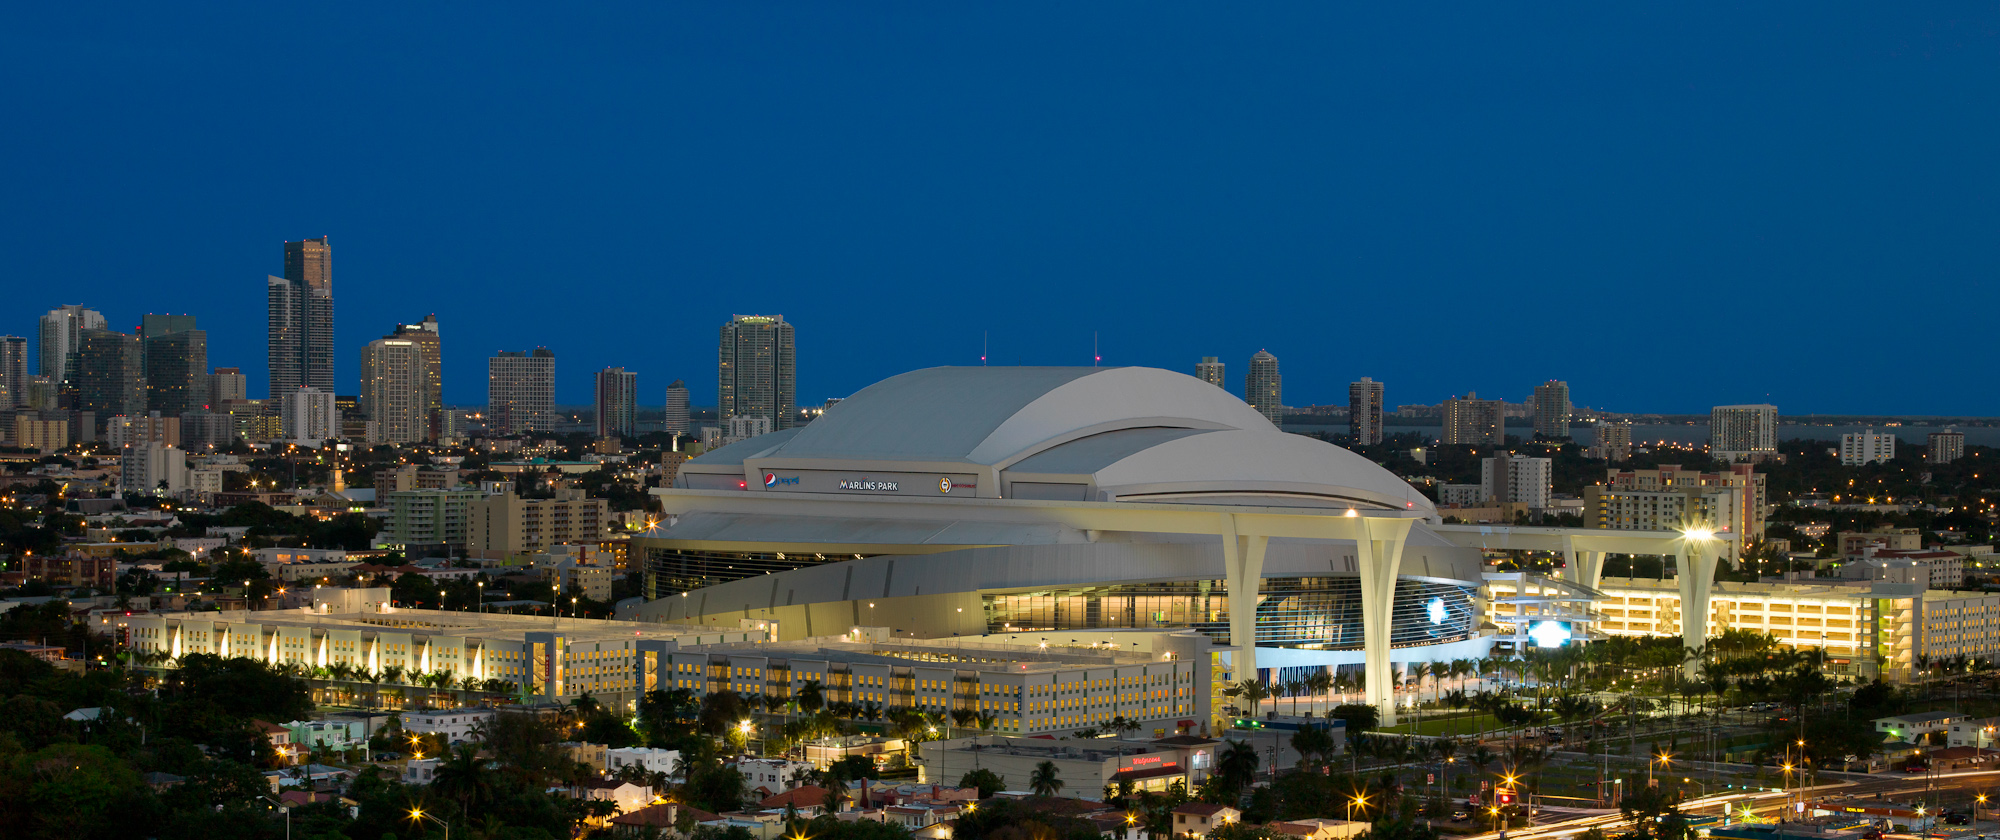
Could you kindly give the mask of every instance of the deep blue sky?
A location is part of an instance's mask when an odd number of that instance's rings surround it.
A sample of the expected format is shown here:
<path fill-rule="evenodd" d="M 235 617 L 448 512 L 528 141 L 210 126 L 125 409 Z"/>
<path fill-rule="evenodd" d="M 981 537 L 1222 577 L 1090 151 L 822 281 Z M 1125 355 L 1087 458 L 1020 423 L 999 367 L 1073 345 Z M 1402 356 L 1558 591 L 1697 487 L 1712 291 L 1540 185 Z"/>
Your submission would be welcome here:
<path fill-rule="evenodd" d="M 195 312 L 210 333 L 212 365 L 241 365 L 264 392 L 263 287 L 286 239 L 332 235 L 341 391 L 352 392 L 362 343 L 433 311 L 443 320 L 448 402 L 483 403 L 486 356 L 546 344 L 559 355 L 558 401 L 588 402 L 591 371 L 610 364 L 636 369 L 647 404 L 675 377 L 713 401 L 716 327 L 732 313 L 782 313 L 799 327 L 801 403 L 815 403 L 909 368 L 976 361 L 985 330 L 994 364 L 1088 364 L 1094 330 L 1106 362 L 1191 370 L 1199 355 L 1222 356 L 1234 391 L 1259 347 L 1280 356 L 1290 404 L 1342 401 L 1351 378 L 1386 380 L 1390 404 L 1432 402 L 1465 389 L 1519 401 L 1543 378 L 1566 378 L 1581 405 L 1674 412 L 1769 398 L 1787 412 L 2000 413 L 1987 329 L 2000 273 L 2000 12 L 1975 4 L 1764 4 L 1752 10 L 1609 4 L 1405 8 L 1407 4 L 1061 4 L 399 4 L 362 12 L 343 4 L 252 4 L 233 9 L 25 3 L 0 26 L 2 331 L 32 335 L 36 314 L 60 303 L 88 303 L 128 328 L 146 311 Z"/>

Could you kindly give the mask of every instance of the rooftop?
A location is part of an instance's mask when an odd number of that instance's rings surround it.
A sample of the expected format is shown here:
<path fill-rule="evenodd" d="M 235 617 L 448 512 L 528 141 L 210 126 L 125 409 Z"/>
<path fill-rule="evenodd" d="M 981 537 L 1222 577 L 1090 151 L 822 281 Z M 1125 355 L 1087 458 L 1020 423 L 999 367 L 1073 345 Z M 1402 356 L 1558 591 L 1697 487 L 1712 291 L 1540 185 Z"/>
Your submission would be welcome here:
<path fill-rule="evenodd" d="M 739 654 L 785 659 L 820 660 L 853 664 L 873 664 L 911 666 L 942 666 L 965 670 L 1030 673 L 1123 665 L 1138 665 L 1156 661 L 1151 655 L 1105 649 L 1101 650 L 981 643 L 946 639 L 932 640 L 905 639 L 888 642 L 840 641 L 838 637 L 819 637 L 788 642 L 711 644 L 681 648 L 682 652 L 720 655 Z"/>
<path fill-rule="evenodd" d="M 162 613 L 162 617 L 182 621 L 203 621 L 297 627 L 412 632 L 497 640 L 524 641 L 527 633 L 561 632 L 571 643 L 597 641 L 671 638 L 688 635 L 715 635 L 718 631 L 731 632 L 737 629 L 637 622 L 453 611 L 391 608 L 384 612 L 314 613 L 303 610 L 278 610 Z"/>

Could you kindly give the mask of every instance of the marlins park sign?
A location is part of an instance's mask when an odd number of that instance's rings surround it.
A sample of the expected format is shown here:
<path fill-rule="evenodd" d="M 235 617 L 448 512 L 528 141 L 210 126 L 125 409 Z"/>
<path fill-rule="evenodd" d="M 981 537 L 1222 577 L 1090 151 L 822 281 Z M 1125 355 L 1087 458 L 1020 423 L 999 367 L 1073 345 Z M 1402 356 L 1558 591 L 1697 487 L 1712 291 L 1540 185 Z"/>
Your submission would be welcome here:
<path fill-rule="evenodd" d="M 895 492 L 899 489 L 896 481 L 866 480 L 851 480 L 843 479 L 838 482 L 838 489 L 852 491 L 866 491 Z"/>

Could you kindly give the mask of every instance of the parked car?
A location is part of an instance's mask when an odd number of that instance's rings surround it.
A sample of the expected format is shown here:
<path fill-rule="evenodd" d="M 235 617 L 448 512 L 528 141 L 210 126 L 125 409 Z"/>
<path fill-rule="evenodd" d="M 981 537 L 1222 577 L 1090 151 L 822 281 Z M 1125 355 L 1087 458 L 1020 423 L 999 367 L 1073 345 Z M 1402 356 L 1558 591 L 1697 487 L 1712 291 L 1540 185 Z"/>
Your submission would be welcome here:
<path fill-rule="evenodd" d="M 1468 811 L 1464 810 L 1456 810 L 1451 816 L 1451 821 L 1456 822 L 1463 822 L 1470 819 L 1470 815 Z"/>

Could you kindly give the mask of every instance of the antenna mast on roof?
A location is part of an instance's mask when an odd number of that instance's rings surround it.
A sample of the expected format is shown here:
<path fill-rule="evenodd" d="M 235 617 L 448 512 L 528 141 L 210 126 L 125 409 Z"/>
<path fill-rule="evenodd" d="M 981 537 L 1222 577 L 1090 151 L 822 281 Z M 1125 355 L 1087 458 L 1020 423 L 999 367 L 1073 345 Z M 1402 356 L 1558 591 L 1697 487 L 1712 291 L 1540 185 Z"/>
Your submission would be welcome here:
<path fill-rule="evenodd" d="M 1099 343 L 1098 334 L 1095 330 L 1093 333 L 1093 367 L 1097 367 L 1101 361 L 1101 354 L 1099 350 Z"/>
<path fill-rule="evenodd" d="M 988 354 L 988 335 L 987 331 L 982 331 L 982 353 L 980 360 L 983 366 L 987 366 Z"/>

